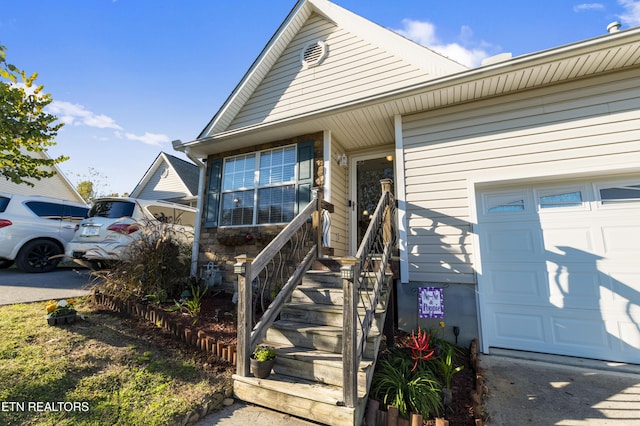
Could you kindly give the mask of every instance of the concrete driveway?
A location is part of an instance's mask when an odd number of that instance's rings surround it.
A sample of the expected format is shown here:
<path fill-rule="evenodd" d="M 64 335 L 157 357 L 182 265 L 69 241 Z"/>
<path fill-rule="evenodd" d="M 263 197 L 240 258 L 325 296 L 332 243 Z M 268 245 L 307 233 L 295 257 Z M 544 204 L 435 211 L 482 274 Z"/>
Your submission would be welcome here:
<path fill-rule="evenodd" d="M 640 425 L 640 365 L 588 360 L 579 358 L 535 354 L 513 351 L 502 351 L 502 355 L 481 355 L 480 364 L 483 371 L 488 395 L 484 397 L 486 411 L 490 417 L 487 425 L 509 426 L 514 425 L 603 425 L 627 426 Z"/>
<path fill-rule="evenodd" d="M 73 267 L 60 267 L 50 273 L 27 273 L 14 269 L 0 270 L 0 305 L 48 300 L 83 296 L 90 293 L 91 279 L 88 269 Z"/>

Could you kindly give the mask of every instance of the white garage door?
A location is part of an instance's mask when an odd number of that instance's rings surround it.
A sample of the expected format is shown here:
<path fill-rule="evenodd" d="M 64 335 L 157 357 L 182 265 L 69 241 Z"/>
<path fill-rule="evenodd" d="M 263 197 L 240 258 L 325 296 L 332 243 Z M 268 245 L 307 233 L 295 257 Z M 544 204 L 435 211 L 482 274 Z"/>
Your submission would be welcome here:
<path fill-rule="evenodd" d="M 640 178 L 630 180 L 584 182 L 484 190 L 479 193 L 478 213 L 481 268 L 478 273 L 483 350 L 496 347 L 584 357 L 640 364 Z"/>

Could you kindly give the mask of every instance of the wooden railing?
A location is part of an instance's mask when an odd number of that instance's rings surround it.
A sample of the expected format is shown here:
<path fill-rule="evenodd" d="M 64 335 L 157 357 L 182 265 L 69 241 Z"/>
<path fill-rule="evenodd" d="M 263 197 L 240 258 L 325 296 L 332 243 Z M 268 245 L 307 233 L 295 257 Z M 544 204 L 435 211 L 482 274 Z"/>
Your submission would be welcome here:
<path fill-rule="evenodd" d="M 382 194 L 355 257 L 343 259 L 341 271 L 344 292 L 343 319 L 343 390 L 344 404 L 349 407 L 353 407 L 357 404 L 358 374 L 358 367 L 361 360 L 382 292 L 389 281 L 390 274 L 388 270 L 393 250 L 396 245 L 396 202 L 391 190 L 392 183 L 391 179 L 383 179 L 381 183 Z"/>
<path fill-rule="evenodd" d="M 285 303 L 315 259 L 323 255 L 323 220 L 326 220 L 326 212 L 333 213 L 333 206 L 323 200 L 323 191 L 315 188 L 312 200 L 253 260 L 245 255 L 236 257 L 234 272 L 238 274 L 237 374 L 244 377 L 249 375 L 249 358 L 252 351 L 258 343 L 262 341 L 268 329 L 279 315 Z M 254 325 L 257 307 L 262 313 L 260 320 Z"/>

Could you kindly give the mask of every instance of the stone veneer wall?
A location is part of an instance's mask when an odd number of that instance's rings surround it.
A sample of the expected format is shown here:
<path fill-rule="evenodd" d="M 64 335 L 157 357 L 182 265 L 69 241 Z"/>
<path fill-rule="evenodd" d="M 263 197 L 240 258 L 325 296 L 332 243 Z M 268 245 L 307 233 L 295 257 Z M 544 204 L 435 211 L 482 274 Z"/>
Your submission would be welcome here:
<path fill-rule="evenodd" d="M 223 282 L 223 288 L 228 292 L 233 292 L 235 288 L 236 276 L 233 272 L 233 266 L 236 256 L 245 254 L 249 257 L 254 257 L 287 225 L 268 225 L 245 227 L 223 228 L 205 228 L 203 218 L 203 224 L 200 237 L 199 270 L 203 269 L 210 261 L 214 262 L 222 272 Z M 324 181 L 323 134 L 320 132 L 280 141 L 258 145 L 253 147 L 226 152 L 209 157 L 208 161 L 215 159 L 287 145 L 314 140 L 314 182 L 316 187 L 323 187 Z M 206 212 L 206 206 L 202 207 Z"/>

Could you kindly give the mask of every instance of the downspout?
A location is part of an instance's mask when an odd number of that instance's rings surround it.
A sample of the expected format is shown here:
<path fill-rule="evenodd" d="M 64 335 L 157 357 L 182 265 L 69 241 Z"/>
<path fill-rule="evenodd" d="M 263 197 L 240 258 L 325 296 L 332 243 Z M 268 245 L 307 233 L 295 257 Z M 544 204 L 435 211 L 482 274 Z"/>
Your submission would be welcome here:
<path fill-rule="evenodd" d="M 173 141 L 173 146 L 175 150 L 182 151 L 199 169 L 198 193 L 196 205 L 197 215 L 197 219 L 195 223 L 191 262 L 190 275 L 192 277 L 197 277 L 197 273 L 199 250 L 199 246 L 202 218 L 202 209 L 205 189 L 206 173 L 206 167 L 205 160 L 202 161 L 192 154 L 190 147 L 179 148 L 182 143 L 180 140 Z"/>

